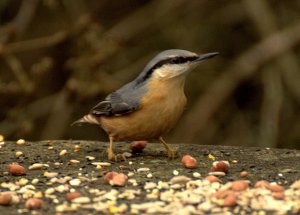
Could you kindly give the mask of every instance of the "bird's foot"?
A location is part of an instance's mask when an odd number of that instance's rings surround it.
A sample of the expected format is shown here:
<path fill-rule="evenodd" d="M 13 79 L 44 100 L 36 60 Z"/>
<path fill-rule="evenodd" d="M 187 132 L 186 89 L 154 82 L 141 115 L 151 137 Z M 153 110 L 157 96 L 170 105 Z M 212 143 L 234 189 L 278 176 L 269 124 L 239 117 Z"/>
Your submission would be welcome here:
<path fill-rule="evenodd" d="M 126 161 L 126 156 L 123 152 L 123 154 L 115 154 L 111 151 L 108 150 L 108 160 L 116 162 Z"/>
<path fill-rule="evenodd" d="M 179 156 L 179 152 L 178 149 L 173 149 L 164 141 L 162 137 L 158 137 L 160 138 L 158 139 L 161 144 L 163 144 L 164 148 L 165 146 L 166 151 L 165 151 L 167 156 L 169 157 L 167 158 L 174 159 Z"/>
<path fill-rule="evenodd" d="M 179 156 L 179 152 L 178 149 L 174 149 L 170 148 L 166 150 L 166 154 L 169 159 L 174 159 L 178 157 Z"/>

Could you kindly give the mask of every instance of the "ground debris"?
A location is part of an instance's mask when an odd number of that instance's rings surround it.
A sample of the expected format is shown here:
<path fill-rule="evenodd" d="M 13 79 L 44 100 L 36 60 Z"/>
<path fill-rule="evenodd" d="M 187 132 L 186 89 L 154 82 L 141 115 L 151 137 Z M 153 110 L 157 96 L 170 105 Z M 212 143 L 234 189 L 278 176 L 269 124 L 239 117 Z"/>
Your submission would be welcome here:
<path fill-rule="evenodd" d="M 300 214 L 300 173 L 294 170 L 292 174 L 285 173 L 284 178 L 277 175 L 283 170 L 288 169 L 293 170 L 295 162 L 300 162 L 300 158 L 293 155 L 291 150 L 291 161 L 279 159 L 283 150 L 265 150 L 245 149 L 246 153 L 242 153 L 242 148 L 215 146 L 214 147 L 193 145 L 194 151 L 190 152 L 185 145 L 179 145 L 184 154 L 191 153 L 199 162 L 195 169 L 188 169 L 183 166 L 180 158 L 176 160 L 169 160 L 161 155 L 156 149 L 156 144 L 148 144 L 146 149 L 140 154 L 133 154 L 127 162 L 117 163 L 107 162 L 105 154 L 99 153 L 99 148 L 105 150 L 105 145 L 101 143 L 84 141 L 80 142 L 80 151 L 74 151 L 75 143 L 65 141 L 60 145 L 58 141 L 51 144 L 56 147 L 49 152 L 48 145 L 28 142 L 17 147 L 29 158 L 22 160 L 21 164 L 31 170 L 22 176 L 14 176 L 7 173 L 7 165 L 16 162 L 15 153 L 12 149 L 14 144 L 8 144 L 2 148 L 0 160 L 5 161 L 1 164 L 0 185 L 0 195 L 4 206 L 0 207 L 0 214 L 9 214 L 26 213 L 30 210 L 38 211 L 42 214 L 51 214 L 69 212 L 73 214 L 176 214 L 250 214 L 266 214 L 273 212 L 280 214 Z M 230 171 L 224 171 L 224 166 L 217 166 L 217 170 L 222 169 L 226 174 L 219 175 L 215 174 L 211 175 L 212 160 L 221 161 L 225 159 L 231 160 Z M 120 150 L 126 151 L 128 145 L 124 144 L 116 144 Z M 204 148 L 210 148 L 211 156 L 204 155 Z M 218 151 L 221 147 L 223 152 L 229 151 L 230 155 L 223 156 Z M 69 152 L 63 156 L 58 156 L 63 149 Z M 250 174 L 240 176 L 242 171 L 252 172 Z M 259 160 L 262 153 L 264 162 Z M 240 162 L 231 162 L 238 159 Z M 151 155 L 151 159 L 146 158 Z"/>

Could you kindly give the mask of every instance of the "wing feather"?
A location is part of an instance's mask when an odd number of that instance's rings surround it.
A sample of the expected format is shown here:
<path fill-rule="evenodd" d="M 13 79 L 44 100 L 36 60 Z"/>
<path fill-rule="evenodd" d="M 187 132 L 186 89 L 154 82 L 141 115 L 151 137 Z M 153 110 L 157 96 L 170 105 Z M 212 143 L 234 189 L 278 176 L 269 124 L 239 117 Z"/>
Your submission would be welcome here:
<path fill-rule="evenodd" d="M 130 113 L 136 110 L 138 106 L 136 103 L 134 103 L 127 99 L 122 98 L 120 94 L 116 92 L 115 92 L 107 96 L 105 100 L 99 103 L 94 107 L 91 109 L 90 113 L 97 116 L 103 115 L 108 116 L 118 116 Z"/>

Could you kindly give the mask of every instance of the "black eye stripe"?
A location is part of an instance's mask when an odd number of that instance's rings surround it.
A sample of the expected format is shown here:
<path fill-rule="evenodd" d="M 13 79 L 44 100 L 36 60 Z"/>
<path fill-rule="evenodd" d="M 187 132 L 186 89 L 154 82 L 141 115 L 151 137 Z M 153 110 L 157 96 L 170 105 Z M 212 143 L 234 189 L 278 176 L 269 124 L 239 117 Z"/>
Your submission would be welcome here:
<path fill-rule="evenodd" d="M 145 75 L 138 80 L 137 81 L 137 85 L 144 82 L 146 80 L 151 77 L 151 76 L 155 69 L 157 69 L 165 65 L 180 64 L 181 64 L 194 61 L 194 60 L 198 59 L 198 56 L 188 56 L 184 57 L 180 56 L 175 56 L 177 57 L 172 57 L 162 60 L 158 62 L 149 69 Z"/>
<path fill-rule="evenodd" d="M 194 60 L 198 59 L 198 56 L 190 56 L 186 57 L 176 56 L 178 57 L 173 57 L 162 60 L 157 63 L 149 70 L 148 75 L 149 77 L 152 74 L 154 70 L 159 68 L 163 66 L 163 65 L 172 64 L 182 64 L 188 62 L 194 61 Z"/>
<path fill-rule="evenodd" d="M 180 64 L 196 60 L 198 57 L 199 56 L 191 56 L 187 57 L 175 57 L 169 59 L 171 60 L 167 63 L 172 64 Z"/>
<path fill-rule="evenodd" d="M 178 57 L 173 57 L 162 60 L 155 64 L 151 69 L 152 70 L 154 70 L 164 65 L 169 64 L 182 64 L 188 62 L 194 61 L 194 60 L 198 59 L 198 56 L 190 56 L 186 57 L 176 56 Z"/>

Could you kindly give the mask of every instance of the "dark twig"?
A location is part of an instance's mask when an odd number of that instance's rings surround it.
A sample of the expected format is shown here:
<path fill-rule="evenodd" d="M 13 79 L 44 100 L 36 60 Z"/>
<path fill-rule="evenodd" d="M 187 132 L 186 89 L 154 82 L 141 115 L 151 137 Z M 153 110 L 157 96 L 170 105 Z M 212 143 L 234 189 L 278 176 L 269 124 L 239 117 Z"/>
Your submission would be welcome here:
<path fill-rule="evenodd" d="M 30 40 L 16 42 L 7 44 L 7 45 L 0 47 L 0 55 L 10 54 L 15 53 L 25 52 L 30 50 L 34 50 L 44 48 L 51 47 L 62 42 L 68 37 L 68 33 L 65 31 L 59 31 L 61 32 L 57 32 L 52 35 L 38 38 Z"/>
<path fill-rule="evenodd" d="M 22 1 L 21 5 L 17 14 L 12 21 L 4 26 L 4 27 L 0 28 L 0 42 L 2 43 L 6 43 L 11 40 L 16 36 L 17 37 L 21 36 L 26 30 L 29 25 L 35 14 L 35 12 L 39 2 L 39 0 L 24 0 L 26 1 Z"/>

